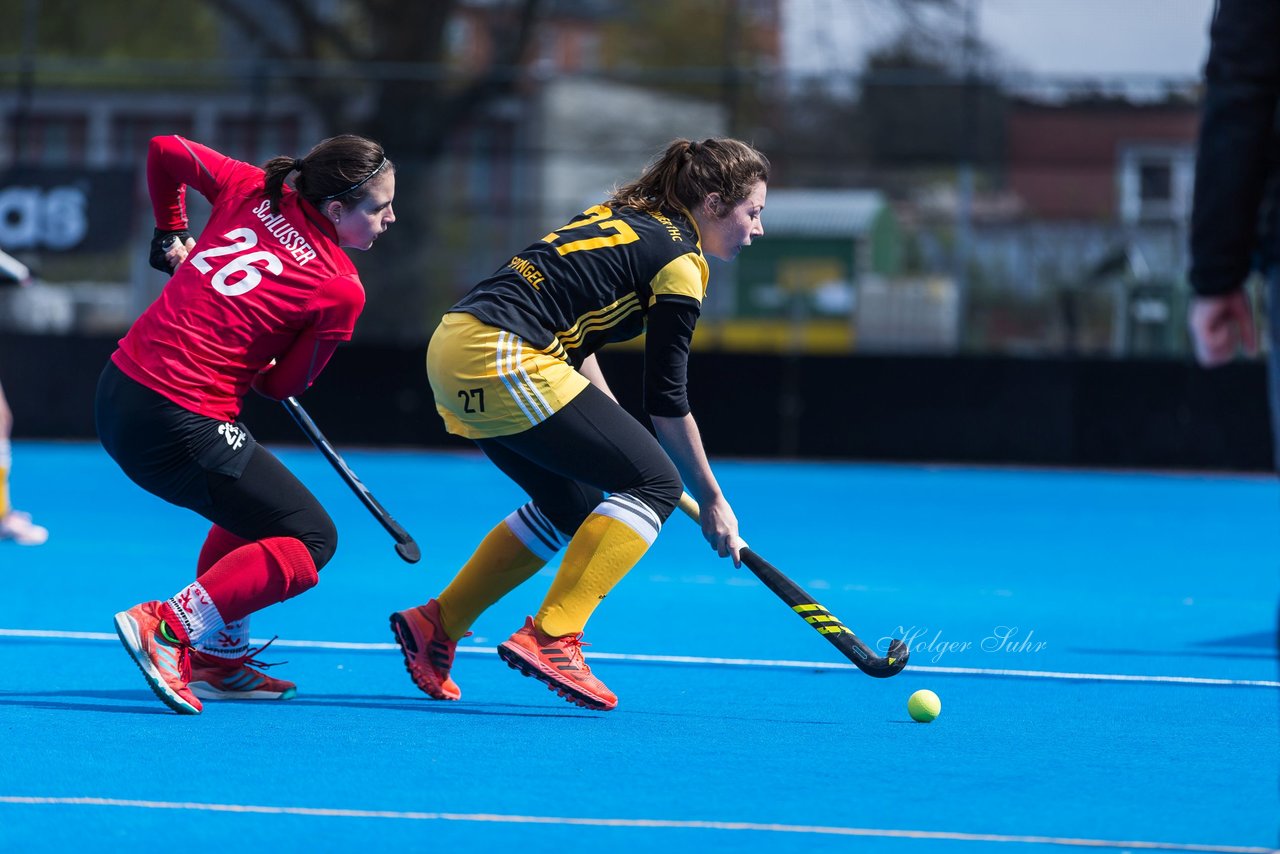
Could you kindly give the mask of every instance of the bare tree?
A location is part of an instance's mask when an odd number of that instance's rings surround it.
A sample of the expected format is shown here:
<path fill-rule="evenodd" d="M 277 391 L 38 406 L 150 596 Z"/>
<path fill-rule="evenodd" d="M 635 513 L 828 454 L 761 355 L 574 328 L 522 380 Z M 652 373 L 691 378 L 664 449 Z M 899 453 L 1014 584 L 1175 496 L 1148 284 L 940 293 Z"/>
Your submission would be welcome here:
<path fill-rule="evenodd" d="M 431 167 L 460 129 L 481 116 L 494 99 L 517 92 L 523 67 L 544 0 L 504 0 L 482 4 L 451 0 L 406 3 L 399 0 L 348 0 L 320 3 L 315 0 L 202 0 L 231 24 L 268 68 L 267 73 L 310 102 L 332 132 L 358 132 L 379 140 L 398 164 L 395 234 L 388 237 L 395 249 L 358 258 L 372 294 L 359 330 L 361 337 L 420 342 L 429 334 L 439 302 L 431 294 L 429 177 Z M 461 11 L 473 11 L 469 19 L 486 28 L 482 52 L 451 63 L 448 28 Z"/>

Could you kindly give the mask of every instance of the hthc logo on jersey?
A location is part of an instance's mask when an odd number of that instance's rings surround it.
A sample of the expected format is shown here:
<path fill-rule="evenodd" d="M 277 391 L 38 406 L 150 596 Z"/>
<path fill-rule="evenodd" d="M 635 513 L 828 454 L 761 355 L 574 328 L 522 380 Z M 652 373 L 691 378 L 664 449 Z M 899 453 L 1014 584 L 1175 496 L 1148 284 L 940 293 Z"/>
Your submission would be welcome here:
<path fill-rule="evenodd" d="M 232 423 L 224 423 L 219 425 L 218 429 L 218 433 L 224 436 L 229 446 L 234 450 L 238 450 L 244 445 L 245 439 L 245 432 Z"/>

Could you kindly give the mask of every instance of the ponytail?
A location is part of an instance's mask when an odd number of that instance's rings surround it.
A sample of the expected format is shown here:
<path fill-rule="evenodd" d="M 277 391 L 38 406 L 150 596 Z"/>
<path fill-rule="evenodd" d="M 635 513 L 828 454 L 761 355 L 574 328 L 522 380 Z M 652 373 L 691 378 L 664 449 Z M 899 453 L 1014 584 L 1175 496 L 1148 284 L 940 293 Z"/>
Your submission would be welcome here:
<path fill-rule="evenodd" d="M 311 149 L 305 157 L 299 159 L 286 156 L 275 156 L 264 165 L 264 194 L 270 202 L 272 213 L 278 213 L 285 180 L 291 172 L 298 171 L 292 186 L 302 197 L 318 207 L 325 201 L 338 200 L 345 205 L 359 202 L 367 193 L 366 184 L 380 173 L 395 170 L 395 166 L 386 156 L 382 146 L 372 140 L 352 134 L 343 134 L 323 140 Z"/>
<path fill-rule="evenodd" d="M 265 173 L 264 186 L 264 192 L 270 203 L 270 209 L 273 214 L 279 212 L 279 207 L 283 192 L 284 183 L 289 173 L 299 168 L 300 160 L 286 156 L 276 156 L 267 162 L 263 168 Z"/>
<path fill-rule="evenodd" d="M 699 142 L 680 138 L 671 142 L 660 157 L 646 168 L 640 177 L 616 189 L 607 202 L 614 207 L 629 207 L 646 211 L 665 211 L 692 210 L 712 193 L 717 193 L 729 207 L 747 197 L 758 182 L 768 181 L 769 163 L 764 155 L 746 143 L 731 138 L 710 138 Z"/>

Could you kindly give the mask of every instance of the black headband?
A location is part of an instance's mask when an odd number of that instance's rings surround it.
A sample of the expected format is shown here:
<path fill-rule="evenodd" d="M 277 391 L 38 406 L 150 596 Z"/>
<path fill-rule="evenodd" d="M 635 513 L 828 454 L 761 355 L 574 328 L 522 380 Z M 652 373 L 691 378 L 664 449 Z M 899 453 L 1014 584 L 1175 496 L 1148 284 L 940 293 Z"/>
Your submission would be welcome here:
<path fill-rule="evenodd" d="M 326 201 L 346 195 L 358 189 L 378 174 L 387 164 L 388 160 L 384 157 L 381 163 L 365 178 L 346 189 L 337 193 L 323 197 L 321 201 Z"/>

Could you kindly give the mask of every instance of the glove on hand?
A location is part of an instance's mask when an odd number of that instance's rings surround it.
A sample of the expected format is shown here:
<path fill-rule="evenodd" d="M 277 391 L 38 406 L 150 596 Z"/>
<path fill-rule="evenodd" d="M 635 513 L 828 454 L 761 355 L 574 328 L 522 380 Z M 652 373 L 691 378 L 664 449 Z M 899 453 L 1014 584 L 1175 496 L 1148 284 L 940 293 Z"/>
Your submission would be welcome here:
<path fill-rule="evenodd" d="M 166 256 L 167 251 L 171 248 L 175 240 L 185 243 L 191 236 L 187 230 L 167 231 L 156 228 L 154 232 L 150 247 L 149 264 L 155 269 L 171 276 L 173 271 Z"/>

